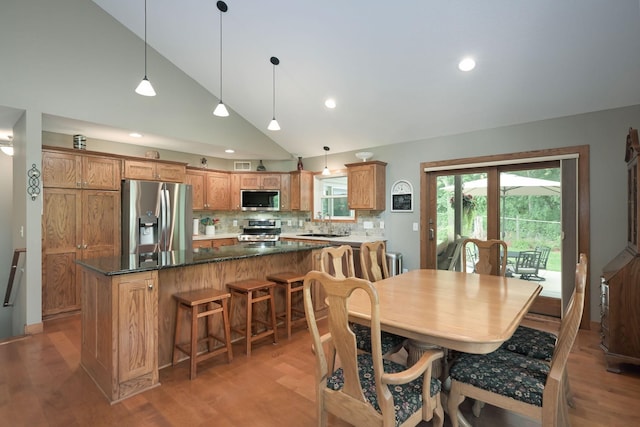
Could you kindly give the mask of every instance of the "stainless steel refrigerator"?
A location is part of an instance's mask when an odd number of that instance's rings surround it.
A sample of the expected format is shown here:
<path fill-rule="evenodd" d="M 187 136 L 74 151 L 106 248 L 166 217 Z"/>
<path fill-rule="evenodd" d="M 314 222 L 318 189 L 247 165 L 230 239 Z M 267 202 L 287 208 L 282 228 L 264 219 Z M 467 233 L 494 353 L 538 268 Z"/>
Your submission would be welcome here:
<path fill-rule="evenodd" d="M 124 180 L 122 184 L 122 254 L 137 254 L 192 249 L 193 214 L 192 207 L 192 186 L 185 184 L 130 180 Z"/>

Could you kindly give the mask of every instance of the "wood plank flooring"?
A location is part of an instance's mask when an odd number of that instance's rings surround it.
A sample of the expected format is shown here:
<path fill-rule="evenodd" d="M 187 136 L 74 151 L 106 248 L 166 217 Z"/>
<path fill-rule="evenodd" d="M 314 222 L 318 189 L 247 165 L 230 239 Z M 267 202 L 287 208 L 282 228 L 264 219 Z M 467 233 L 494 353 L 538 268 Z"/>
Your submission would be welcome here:
<path fill-rule="evenodd" d="M 119 426 L 210 426 L 295 427 L 316 425 L 313 378 L 314 364 L 308 331 L 298 328 L 289 340 L 283 339 L 276 345 L 258 342 L 248 359 L 242 352 L 242 343 L 234 346 L 234 361 L 227 365 L 224 356 L 199 364 L 197 378 L 190 382 L 187 362 L 160 370 L 161 386 L 111 406 L 80 366 L 80 320 L 78 316 L 46 321 L 43 334 L 0 345 L 0 426 Z M 577 405 L 570 410 L 572 426 L 600 427 L 640 425 L 640 370 L 632 367 L 623 375 L 606 372 L 602 352 L 599 348 L 597 326 L 593 330 L 580 332 L 569 361 L 569 374 Z M 469 402 L 464 402 L 462 407 L 473 426 L 535 426 L 534 422 L 486 405 L 480 418 L 472 418 Z M 347 426 L 343 422 L 330 418 L 330 426 Z M 281 327 L 280 337 L 285 336 Z"/>

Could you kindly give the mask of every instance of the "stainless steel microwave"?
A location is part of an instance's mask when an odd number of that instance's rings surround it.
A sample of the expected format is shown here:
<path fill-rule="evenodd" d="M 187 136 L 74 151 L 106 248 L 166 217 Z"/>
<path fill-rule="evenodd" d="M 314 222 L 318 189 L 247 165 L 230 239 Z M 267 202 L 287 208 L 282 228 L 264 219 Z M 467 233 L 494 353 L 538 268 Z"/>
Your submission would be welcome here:
<path fill-rule="evenodd" d="M 280 211 L 280 190 L 241 190 L 241 211 Z"/>

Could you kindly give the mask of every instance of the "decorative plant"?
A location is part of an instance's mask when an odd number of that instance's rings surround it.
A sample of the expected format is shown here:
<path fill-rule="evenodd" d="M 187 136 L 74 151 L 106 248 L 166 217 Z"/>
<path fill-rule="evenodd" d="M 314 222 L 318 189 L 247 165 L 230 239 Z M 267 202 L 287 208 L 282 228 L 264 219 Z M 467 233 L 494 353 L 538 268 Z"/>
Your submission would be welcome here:
<path fill-rule="evenodd" d="M 218 218 L 205 217 L 200 220 L 201 224 L 202 224 L 205 226 L 211 226 L 216 224 L 220 221 L 219 220 Z"/>
<path fill-rule="evenodd" d="M 473 216 L 476 206 L 476 202 L 471 194 L 462 194 L 462 212 L 468 229 L 470 229 L 473 221 Z M 450 203 L 452 208 L 455 208 L 455 202 L 454 197 L 450 197 Z"/>

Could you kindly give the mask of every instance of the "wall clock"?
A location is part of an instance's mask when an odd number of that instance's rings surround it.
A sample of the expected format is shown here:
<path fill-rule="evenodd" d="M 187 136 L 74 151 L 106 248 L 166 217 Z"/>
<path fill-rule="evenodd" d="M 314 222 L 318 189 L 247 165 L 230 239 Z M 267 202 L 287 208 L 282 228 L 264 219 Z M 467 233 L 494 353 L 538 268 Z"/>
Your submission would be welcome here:
<path fill-rule="evenodd" d="M 406 180 L 398 180 L 391 186 L 391 200 L 392 204 L 391 209 L 392 212 L 413 212 L 413 188 L 410 182 Z"/>

